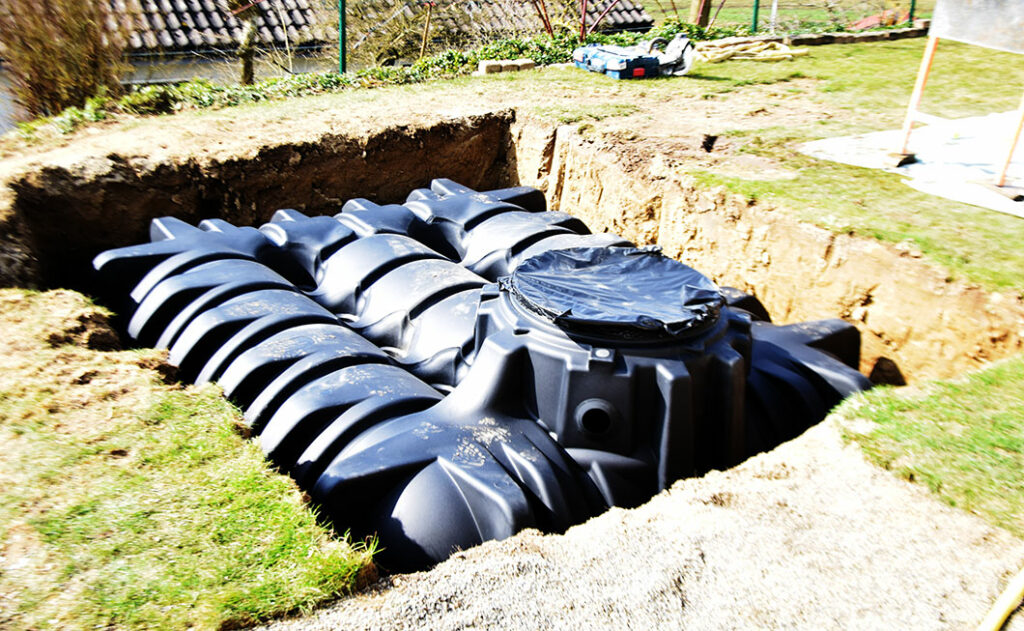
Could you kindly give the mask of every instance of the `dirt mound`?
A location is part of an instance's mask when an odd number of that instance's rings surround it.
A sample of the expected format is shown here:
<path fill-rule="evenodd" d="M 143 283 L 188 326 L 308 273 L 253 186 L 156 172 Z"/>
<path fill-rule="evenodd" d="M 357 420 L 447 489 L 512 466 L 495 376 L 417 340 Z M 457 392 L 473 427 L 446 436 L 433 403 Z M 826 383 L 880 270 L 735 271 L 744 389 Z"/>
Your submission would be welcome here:
<path fill-rule="evenodd" d="M 41 343 L 54 347 L 70 344 L 94 350 L 120 350 L 120 341 L 110 322 L 110 312 L 92 303 L 83 295 L 73 291 L 59 290 L 42 293 L 23 290 L 0 290 L 0 314 L 6 334 L 4 344 L 15 346 L 15 350 L 31 348 Z"/>
<path fill-rule="evenodd" d="M 47 392 L 47 405 L 33 406 L 25 400 L 24 414 L 33 415 L 66 408 L 63 402 L 65 397 L 81 410 L 79 415 L 86 417 L 102 407 L 91 404 L 118 398 L 123 395 L 144 396 L 150 383 L 162 379 L 168 371 L 165 351 L 117 352 L 121 347 L 119 337 L 111 325 L 109 312 L 77 292 L 58 290 L 41 293 L 23 290 L 0 289 L 0 328 L 5 332 L 0 341 L 0 369 L 3 385 L 11 392 L 22 392 L 30 399 L 39 399 L 35 392 Z"/>
<path fill-rule="evenodd" d="M 43 325 L 48 331 L 46 341 L 50 346 L 55 347 L 66 345 L 73 345 L 99 351 L 121 350 L 119 337 L 111 325 L 109 312 L 88 302 L 78 293 L 66 291 L 55 291 L 47 294 L 46 299 L 54 309 L 47 314 L 48 321 Z"/>
<path fill-rule="evenodd" d="M 833 420 L 817 426 L 799 438 L 734 469 L 684 481 L 636 510 L 614 509 L 557 537 L 530 531 L 459 554 L 429 572 L 390 578 L 371 592 L 342 602 L 308 619 L 284 621 L 265 627 L 277 631 L 324 629 L 455 629 L 478 628 L 531 629 L 776 628 L 823 629 L 952 629 L 972 626 L 982 618 L 1005 582 L 1024 561 L 1024 542 L 969 515 L 942 505 L 925 492 L 867 463 L 856 446 L 843 446 Z M 1024 631 L 1024 618 L 1017 614 L 1008 629 Z"/>

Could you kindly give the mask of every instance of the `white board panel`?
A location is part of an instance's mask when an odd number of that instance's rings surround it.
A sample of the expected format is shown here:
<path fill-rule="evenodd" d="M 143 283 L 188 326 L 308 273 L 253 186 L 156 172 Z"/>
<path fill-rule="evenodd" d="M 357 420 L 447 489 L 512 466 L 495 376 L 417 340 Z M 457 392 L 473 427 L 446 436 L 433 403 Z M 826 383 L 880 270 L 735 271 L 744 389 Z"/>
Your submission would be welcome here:
<path fill-rule="evenodd" d="M 1024 54 L 1024 0 L 937 0 L 933 14 L 930 35 L 1000 50 Z"/>

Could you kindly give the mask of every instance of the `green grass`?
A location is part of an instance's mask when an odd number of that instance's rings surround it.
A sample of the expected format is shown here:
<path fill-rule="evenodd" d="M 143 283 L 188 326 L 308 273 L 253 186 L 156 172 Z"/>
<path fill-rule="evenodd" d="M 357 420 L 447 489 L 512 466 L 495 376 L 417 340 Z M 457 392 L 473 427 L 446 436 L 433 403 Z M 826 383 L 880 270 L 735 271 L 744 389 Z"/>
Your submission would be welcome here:
<path fill-rule="evenodd" d="M 370 551 L 335 536 L 318 523 L 291 479 L 270 470 L 258 447 L 239 433 L 241 416 L 213 386 L 180 389 L 157 381 L 156 374 L 137 365 L 156 361 L 154 351 L 101 353 L 73 346 L 52 348 L 41 345 L 19 349 L 4 348 L 0 381 L 0 484 L 0 549 L 5 550 L 5 564 L 0 571 L 0 593 L 4 594 L 0 625 L 21 628 L 79 628 L 212 629 L 250 623 L 294 610 L 305 610 L 352 590 L 360 572 L 370 567 Z M 3 292 L 4 330 L 34 340 L 48 313 L 61 314 L 63 307 L 48 302 L 48 294 L 30 294 L 13 305 L 10 292 Z"/>
<path fill-rule="evenodd" d="M 839 232 L 852 232 L 894 243 L 909 242 L 924 255 L 948 269 L 951 277 L 969 280 L 988 288 L 1024 293 L 1024 234 L 1021 219 L 920 193 L 903 184 L 899 175 L 812 159 L 797 152 L 799 143 L 826 137 L 898 128 L 913 84 L 913 70 L 920 58 L 922 41 L 905 41 L 865 46 L 834 46 L 817 48 L 809 59 L 777 66 L 735 61 L 717 71 L 732 83 L 742 79 L 767 80 L 791 68 L 799 68 L 800 74 L 817 82 L 815 97 L 837 114 L 830 118 L 786 127 L 736 131 L 730 135 L 742 142 L 742 151 L 771 158 L 799 175 L 792 180 L 758 179 L 756 172 L 746 177 L 726 177 L 710 171 L 696 172 L 696 178 L 706 186 L 719 185 L 752 198 L 771 202 L 794 213 L 800 219 Z M 1024 58 L 970 46 L 943 42 L 922 109 L 949 118 L 1012 110 L 1019 100 L 1019 86 L 1024 84 Z"/>
<path fill-rule="evenodd" d="M 826 3 L 822 0 L 815 2 L 795 2 L 783 0 L 779 3 L 778 19 L 780 27 L 806 30 L 808 25 L 828 25 L 837 17 L 825 9 Z M 711 18 L 718 12 L 716 24 L 752 24 L 754 0 L 726 0 L 723 5 L 720 0 L 711 0 Z M 644 8 L 656 21 L 678 16 L 682 20 L 688 19 L 691 0 L 654 0 L 644 3 Z M 851 22 L 879 12 L 879 3 L 860 0 L 842 0 L 838 3 L 840 20 Z M 935 5 L 935 0 L 916 0 L 915 16 L 921 18 L 930 17 Z M 759 26 L 761 30 L 767 30 L 771 12 L 771 2 L 761 0 L 759 11 Z M 889 0 L 885 5 L 900 12 L 909 11 L 910 0 Z"/>
<path fill-rule="evenodd" d="M 949 271 L 949 279 L 962 279 L 993 289 L 1004 290 L 1024 295 L 1024 280 L 1020 277 L 1024 264 L 1024 241 L 1019 218 L 980 209 L 918 192 L 903 184 L 900 176 L 834 163 L 820 163 L 810 158 L 795 157 L 782 163 L 787 167 L 797 169 L 799 175 L 795 179 L 763 181 L 721 176 L 705 171 L 694 174 L 704 186 L 722 185 L 749 198 L 778 205 L 791 211 L 801 220 L 821 226 L 837 233 L 858 234 L 891 243 L 906 243 Z"/>
<path fill-rule="evenodd" d="M 1024 356 L 1018 356 L 957 380 L 930 383 L 918 390 L 875 389 L 848 401 L 838 410 L 846 439 L 858 442 L 871 460 L 904 478 L 926 486 L 950 505 L 972 512 L 1020 537 L 1024 537 Z"/>
<path fill-rule="evenodd" d="M 906 243 L 949 271 L 949 277 L 1024 295 L 1024 232 L 1021 219 L 920 193 L 902 183 L 898 175 L 809 158 L 797 151 L 801 142 L 900 127 L 923 50 L 924 39 L 864 44 L 811 47 L 811 55 L 780 64 L 739 61 L 697 66 L 685 79 L 662 79 L 639 82 L 616 81 L 608 77 L 569 70 L 458 80 L 459 90 L 476 90 L 481 97 L 517 105 L 523 112 L 557 123 L 587 120 L 590 111 L 638 106 L 637 115 L 644 115 L 644 103 L 680 102 L 678 116 L 687 117 L 686 99 L 742 100 L 749 86 L 777 86 L 780 96 L 756 104 L 772 109 L 789 93 L 819 104 L 826 115 L 778 127 L 732 129 L 725 134 L 737 141 L 741 152 L 767 157 L 796 174 L 794 179 L 780 179 L 773 174 L 760 179 L 757 171 L 738 177 L 707 170 L 690 171 L 705 186 L 721 185 L 733 192 L 774 204 L 804 221 L 841 233 L 855 233 L 892 243 Z M 951 42 L 942 42 L 921 109 L 948 119 L 1011 110 L 1018 105 L 1024 78 L 1024 57 Z M 522 95 L 545 95 L 543 101 Z"/>

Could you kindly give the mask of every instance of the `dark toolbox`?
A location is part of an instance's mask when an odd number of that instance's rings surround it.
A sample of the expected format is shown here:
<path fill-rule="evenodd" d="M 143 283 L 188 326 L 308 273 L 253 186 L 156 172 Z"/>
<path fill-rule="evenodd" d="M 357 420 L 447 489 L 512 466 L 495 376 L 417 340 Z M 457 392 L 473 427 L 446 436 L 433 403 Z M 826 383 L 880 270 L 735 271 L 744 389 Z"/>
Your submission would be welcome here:
<path fill-rule="evenodd" d="M 658 38 L 629 47 L 593 44 L 574 49 L 573 59 L 576 66 L 589 71 L 606 74 L 617 79 L 631 79 L 674 75 L 679 76 L 686 74 L 692 65 L 695 50 L 689 39 L 682 35 L 678 35 L 670 42 L 662 38 Z M 664 51 L 658 50 L 659 45 Z"/>

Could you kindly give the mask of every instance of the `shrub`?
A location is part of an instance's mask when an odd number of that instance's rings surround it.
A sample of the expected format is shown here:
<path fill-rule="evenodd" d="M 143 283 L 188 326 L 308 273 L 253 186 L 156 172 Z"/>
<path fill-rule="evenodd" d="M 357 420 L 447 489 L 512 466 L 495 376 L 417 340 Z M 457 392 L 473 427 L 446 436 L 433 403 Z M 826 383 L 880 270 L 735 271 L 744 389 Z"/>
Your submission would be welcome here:
<path fill-rule="evenodd" d="M 66 108 L 83 106 L 89 98 L 101 94 L 116 94 L 120 89 L 119 77 L 127 68 L 121 57 L 125 40 L 125 26 L 107 1 L 61 0 L 4 0 L 0 5 L 0 54 L 7 62 L 15 98 L 27 112 L 36 116 L 57 114 Z"/>
<path fill-rule="evenodd" d="M 134 114 L 158 114 L 172 112 L 180 98 L 177 90 L 174 86 L 156 85 L 147 85 L 127 94 L 118 101 L 119 107 L 126 112 Z"/>

